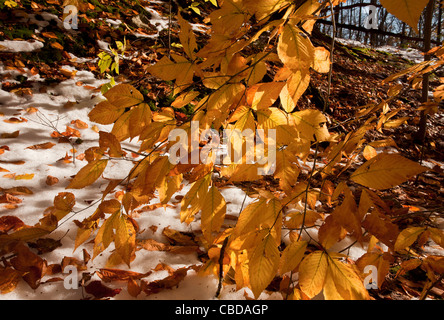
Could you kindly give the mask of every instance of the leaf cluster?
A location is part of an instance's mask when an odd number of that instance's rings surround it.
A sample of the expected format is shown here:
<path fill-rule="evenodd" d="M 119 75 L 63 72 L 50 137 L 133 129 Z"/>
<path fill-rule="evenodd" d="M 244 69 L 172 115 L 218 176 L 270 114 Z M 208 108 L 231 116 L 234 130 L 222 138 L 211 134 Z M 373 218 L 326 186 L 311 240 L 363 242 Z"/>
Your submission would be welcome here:
<path fill-rule="evenodd" d="M 326 299 L 371 299 L 364 283 L 366 265 L 376 265 L 381 286 L 396 253 L 405 253 L 416 242 L 423 244 L 430 238 L 442 247 L 444 243 L 442 231 L 430 226 L 413 226 L 401 230 L 394 220 L 396 214 L 377 193 L 405 182 L 428 169 L 396 153 L 378 153 L 375 149 L 388 141 L 366 141 L 366 132 L 400 126 L 405 119 L 392 120 L 399 110 L 390 110 L 389 102 L 402 91 L 395 86 L 389 91 L 387 100 L 361 108 L 355 116 L 356 129 L 343 134 L 333 133 L 328 129 L 329 117 L 316 108 L 298 109 L 298 102 L 308 87 L 312 72 L 326 74 L 332 70 L 330 52 L 323 47 L 315 47 L 310 39 L 313 27 L 322 9 L 341 1 L 276 1 L 224 0 L 209 16 L 211 31 L 209 41 L 200 47 L 190 24 L 178 14 L 180 44 L 146 69 L 151 75 L 171 84 L 172 103 L 152 112 L 139 90 L 130 84 L 117 84 L 104 93 L 106 99 L 95 106 L 89 114 L 90 120 L 103 125 L 113 125 L 110 132 L 99 131 L 99 145 L 85 151 L 87 163 L 70 182 L 68 189 L 86 188 L 99 180 L 112 160 L 126 158 L 122 141 L 137 139 L 140 146 L 133 166 L 123 179 L 109 181 L 99 205 L 93 214 L 82 221 L 77 221 L 76 249 L 93 238 L 93 259 L 113 247 L 107 263 L 107 269 L 123 263 L 130 267 L 140 245 L 151 250 L 171 250 L 169 246 L 138 238 L 139 227 L 133 214 L 156 198 L 161 206 L 167 206 L 173 196 L 188 183 L 190 188 L 180 202 L 180 222 L 187 224 L 199 221 L 202 234 L 196 242 L 206 250 L 207 257 L 199 270 L 200 275 L 215 274 L 224 283 L 235 283 L 237 289 L 249 287 L 257 299 L 278 275 L 289 284 L 281 290 L 288 298 L 310 299 L 322 292 Z M 168 137 L 173 130 L 180 129 L 192 135 L 192 121 L 198 123 L 199 133 L 211 128 L 218 132 L 226 130 L 276 130 L 276 159 L 273 171 L 257 157 L 253 164 L 247 163 L 245 154 L 241 163 L 227 164 L 209 161 L 170 163 L 168 153 L 172 144 Z M 21 247 L 14 247 L 17 242 L 37 239 L 56 229 L 58 221 L 71 211 L 74 199 L 71 193 L 58 195 L 50 212 L 35 226 L 0 235 L 0 248 L 20 253 Z M 256 188 L 248 194 L 256 199 L 242 209 L 234 226 L 227 225 L 227 203 L 223 195 L 223 187 L 229 184 L 264 181 L 276 181 L 278 188 Z M 128 289 L 136 295 L 142 291 L 149 294 L 174 286 L 186 276 L 187 268 L 178 270 L 167 278 L 153 283 L 136 282 L 143 275 L 127 275 Z M 356 262 L 336 248 L 347 236 L 366 249 L 366 253 Z M 443 61 L 442 48 L 435 51 L 438 60 L 413 67 L 387 81 L 412 72 L 417 77 Z M 431 280 L 442 271 L 442 259 L 431 258 L 423 262 Z M 406 10 L 412 13 L 420 9 L 415 1 L 407 1 L 407 7 L 387 8 L 396 12 L 403 18 Z M 203 150 L 208 141 L 201 141 L 197 150 L 188 149 L 182 159 L 192 159 Z M 121 199 L 108 199 L 107 195 L 119 185 L 124 188 Z M 194 112 L 185 118 L 174 110 L 192 104 Z M 268 36 L 267 44 L 259 51 L 252 49 L 263 34 Z M 231 147 L 241 154 L 248 143 L 245 138 Z M 111 63 L 102 56 L 101 67 L 104 71 Z M 435 93 L 436 98 L 442 98 L 440 87 Z M 16 279 L 10 267 L 7 276 Z M 292 276 L 296 271 L 299 279 L 293 282 Z M 112 279 L 109 273 L 101 273 L 108 279 Z M 321 151 L 321 142 L 328 146 Z M 277 12 L 280 18 L 272 20 Z"/>

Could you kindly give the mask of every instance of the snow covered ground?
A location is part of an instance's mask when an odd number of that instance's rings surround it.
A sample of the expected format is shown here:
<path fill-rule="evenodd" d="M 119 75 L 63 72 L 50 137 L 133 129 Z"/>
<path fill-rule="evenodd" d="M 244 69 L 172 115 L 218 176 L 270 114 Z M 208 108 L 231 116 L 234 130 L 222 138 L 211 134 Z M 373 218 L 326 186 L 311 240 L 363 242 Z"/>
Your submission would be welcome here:
<path fill-rule="evenodd" d="M 424 61 L 424 57 L 423 53 L 419 50 L 412 48 L 408 48 L 404 49 L 387 45 L 379 47 L 373 49 L 377 50 L 395 55 L 411 61 L 415 63 L 419 63 Z M 367 48 L 373 48 L 370 46 L 362 43 L 358 41 L 340 38 L 336 38 L 337 41 L 343 44 L 352 46 L 356 47 Z"/>

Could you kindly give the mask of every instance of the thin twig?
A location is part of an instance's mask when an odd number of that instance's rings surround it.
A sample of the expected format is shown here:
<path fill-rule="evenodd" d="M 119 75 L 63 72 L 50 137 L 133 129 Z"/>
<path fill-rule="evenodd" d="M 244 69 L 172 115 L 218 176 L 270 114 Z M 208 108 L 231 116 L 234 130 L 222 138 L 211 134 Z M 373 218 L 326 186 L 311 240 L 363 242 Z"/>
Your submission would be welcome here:
<path fill-rule="evenodd" d="M 63 135 L 57 128 L 60 118 L 61 117 L 57 116 L 56 120 L 51 120 L 44 114 L 40 111 L 36 111 L 38 112 L 36 114 L 40 121 L 40 122 L 34 120 L 30 118 L 28 118 L 29 121 L 48 127 L 59 134 L 59 135 L 63 136 Z M 71 147 L 73 155 L 73 165 L 75 165 L 75 156 L 76 152 L 74 144 L 69 137 L 66 137 L 67 140 Z"/>
<path fill-rule="evenodd" d="M 306 216 L 308 200 L 308 194 L 310 186 L 314 173 L 316 169 L 317 156 L 319 147 L 319 143 L 317 141 L 316 143 L 316 147 L 314 157 L 313 166 L 311 171 L 310 174 L 305 191 L 305 199 L 303 216 L 302 220 L 301 229 L 298 236 L 298 242 L 301 237 L 303 229 L 304 229 Z"/>
<path fill-rule="evenodd" d="M 171 35 L 172 17 L 172 0 L 170 0 L 169 3 L 169 12 L 168 29 L 168 58 L 171 58 Z"/>
<path fill-rule="evenodd" d="M 324 108 L 323 112 L 327 111 L 327 107 L 329 104 L 329 100 L 331 92 L 331 88 L 332 76 L 333 69 L 334 57 L 333 58 L 335 44 L 336 32 L 336 23 L 334 18 L 334 14 L 333 5 L 331 0 L 329 0 L 330 7 L 331 7 L 332 18 L 333 24 L 332 22 L 333 27 L 332 36 L 332 40 L 330 50 L 330 68 L 328 76 L 327 96 L 325 100 Z"/>
<path fill-rule="evenodd" d="M 216 298 L 219 297 L 222 288 L 223 276 L 223 260 L 226 246 L 227 246 L 229 238 L 229 236 L 228 236 L 225 238 L 220 251 L 220 254 L 218 262 L 219 266 L 219 278 L 218 287 L 215 296 Z"/>

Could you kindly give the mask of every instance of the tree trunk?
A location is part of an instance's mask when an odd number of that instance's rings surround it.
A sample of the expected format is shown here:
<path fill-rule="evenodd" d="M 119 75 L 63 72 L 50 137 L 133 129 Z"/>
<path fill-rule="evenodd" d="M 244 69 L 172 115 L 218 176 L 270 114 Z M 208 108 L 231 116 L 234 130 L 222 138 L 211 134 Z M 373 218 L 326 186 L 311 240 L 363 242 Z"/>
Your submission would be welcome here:
<path fill-rule="evenodd" d="M 406 42 L 404 37 L 406 36 L 406 24 L 404 21 L 402 24 L 402 35 L 403 37 L 401 39 L 401 46 L 405 45 Z"/>
<path fill-rule="evenodd" d="M 372 47 L 376 47 L 377 45 L 377 34 L 372 28 L 371 32 L 372 30 L 370 37 L 370 43 Z M 371 5 L 376 6 L 377 4 L 377 0 L 371 0 Z M 376 15 L 376 19 L 380 18 L 379 17 L 379 15 Z"/>
<path fill-rule="evenodd" d="M 359 7 L 359 25 L 361 28 L 362 24 L 362 7 Z M 359 41 L 361 41 L 361 32 L 359 31 L 357 31 L 357 36 L 356 40 Z M 360 4 L 362 4 L 362 0 L 360 0 Z"/>
<path fill-rule="evenodd" d="M 384 9 L 383 8 L 383 12 L 379 15 L 380 21 L 378 28 L 378 29 L 382 31 L 386 31 L 386 22 L 388 15 L 388 11 Z M 384 36 L 383 34 L 379 34 L 378 38 L 377 36 L 377 41 L 376 45 L 379 46 L 383 44 L 385 44 Z"/>
<path fill-rule="evenodd" d="M 341 13 L 340 6 L 341 8 L 341 4 L 340 4 L 334 8 L 335 15 L 334 16 L 335 22 L 337 26 L 339 23 L 339 17 Z M 342 36 L 341 31 L 342 33 L 342 29 L 337 29 L 336 32 L 335 36 L 337 37 L 341 37 Z"/>
<path fill-rule="evenodd" d="M 442 21 L 441 23 L 442 17 L 442 6 L 440 2 L 438 2 L 438 9 L 439 7 L 438 13 L 437 36 L 437 41 L 440 42 L 441 42 L 441 37 Z"/>
<path fill-rule="evenodd" d="M 427 6 L 424 21 L 424 53 L 427 53 L 431 48 L 431 30 L 433 15 L 434 4 L 434 0 L 430 0 Z M 420 121 L 418 130 L 416 136 L 416 141 L 424 145 L 427 129 L 427 116 L 424 111 L 421 111 Z M 429 73 L 423 75 L 422 92 L 422 102 L 424 103 L 428 101 L 429 83 Z M 424 59 L 425 61 L 429 61 L 431 59 L 430 55 L 425 54 Z"/>

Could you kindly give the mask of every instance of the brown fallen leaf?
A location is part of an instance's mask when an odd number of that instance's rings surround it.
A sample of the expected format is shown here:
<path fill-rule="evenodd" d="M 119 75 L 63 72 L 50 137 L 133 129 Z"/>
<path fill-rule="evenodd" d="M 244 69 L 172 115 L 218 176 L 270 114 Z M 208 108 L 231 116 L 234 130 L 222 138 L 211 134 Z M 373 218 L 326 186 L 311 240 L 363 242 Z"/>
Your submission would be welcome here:
<path fill-rule="evenodd" d="M 153 272 L 149 271 L 145 273 L 141 273 L 130 271 L 118 269 L 108 268 L 103 268 L 96 272 L 96 273 L 104 282 L 121 281 L 127 281 L 131 279 L 141 279 L 148 276 Z"/>
<path fill-rule="evenodd" d="M 83 87 L 88 90 L 95 90 L 98 88 L 88 85 L 84 85 Z"/>
<path fill-rule="evenodd" d="M 97 133 L 101 130 L 96 126 L 98 125 L 94 125 L 90 128 L 95 132 Z"/>
<path fill-rule="evenodd" d="M 63 69 L 64 68 L 60 69 L 60 71 L 64 76 L 69 77 L 74 77 L 77 72 L 76 70 L 71 70 Z"/>
<path fill-rule="evenodd" d="M 20 123 L 27 122 L 28 120 L 22 117 L 18 118 L 14 117 L 11 117 L 11 118 L 3 120 L 4 122 L 9 123 Z"/>
<path fill-rule="evenodd" d="M 46 179 L 46 184 L 50 186 L 57 184 L 59 181 L 60 180 L 56 177 L 55 177 L 48 175 Z"/>
<path fill-rule="evenodd" d="M 140 247 L 148 251 L 167 251 L 167 250 L 169 246 L 163 243 L 157 241 L 153 239 L 144 239 L 142 240 L 138 240 L 137 243 Z"/>
<path fill-rule="evenodd" d="M 191 235 L 184 232 L 182 232 L 172 229 L 168 227 L 165 227 L 162 232 L 163 235 L 167 237 L 169 242 L 173 245 L 188 246 L 194 246 L 197 244 L 196 243 Z"/>
<path fill-rule="evenodd" d="M 27 114 L 32 114 L 37 112 L 38 110 L 38 109 L 34 107 L 30 107 L 26 109 Z"/>
<path fill-rule="evenodd" d="M 21 160 L 0 160 L 0 163 L 8 164 L 21 165 L 25 164 L 25 161 Z"/>
<path fill-rule="evenodd" d="M 6 146 L 1 146 L 0 149 L 0 154 L 2 154 L 6 151 L 10 151 L 9 147 L 5 145 Z"/>
<path fill-rule="evenodd" d="M 85 156 L 86 156 L 85 153 L 81 153 L 77 155 L 76 158 L 76 159 L 81 161 L 84 160 Z"/>
<path fill-rule="evenodd" d="M 68 126 L 66 128 L 66 134 L 64 133 L 66 136 L 70 136 L 79 137 L 81 136 L 80 132 L 78 130 Z"/>
<path fill-rule="evenodd" d="M 157 241 L 153 239 L 146 239 L 142 240 L 139 240 L 137 243 L 140 247 L 148 251 L 164 251 L 179 254 L 187 254 L 194 253 L 199 251 L 199 246 L 195 245 L 167 245 L 163 243 Z"/>
<path fill-rule="evenodd" d="M 5 209 L 12 210 L 18 208 L 18 205 L 17 204 L 7 203 L 9 204 L 4 204 L 3 207 Z"/>
<path fill-rule="evenodd" d="M 160 263 L 156 265 L 156 267 L 152 270 L 155 271 L 168 271 L 169 276 L 175 272 L 175 269 L 168 265 L 164 263 Z"/>
<path fill-rule="evenodd" d="M 140 294 L 142 290 L 141 288 L 134 279 L 132 279 L 132 278 L 128 280 L 127 287 L 128 292 L 131 296 L 136 297 Z"/>
<path fill-rule="evenodd" d="M 5 294 L 10 292 L 14 290 L 18 284 L 21 278 L 21 272 L 9 267 L 6 268 L 1 270 L 0 275 L 0 293 Z"/>
<path fill-rule="evenodd" d="M 43 239 L 38 239 L 34 242 L 28 242 L 28 246 L 31 248 L 36 249 L 38 254 L 41 255 L 41 254 L 51 252 L 57 248 L 62 246 L 60 240 L 57 240 L 49 238 L 41 238 Z"/>
<path fill-rule="evenodd" d="M 56 49 L 63 50 L 64 48 L 62 45 L 57 42 L 54 42 L 50 43 L 50 46 Z"/>
<path fill-rule="evenodd" d="M 32 75 L 37 75 L 39 72 L 39 70 L 35 67 L 33 67 L 29 70 Z"/>
<path fill-rule="evenodd" d="M 22 277 L 28 284 L 32 289 L 36 289 L 39 285 L 41 279 L 43 275 L 43 270 L 45 263 L 43 259 L 34 253 L 23 243 L 19 243 L 14 249 L 16 256 L 10 260 L 11 265 L 17 270 L 22 272 L 23 276 Z"/>
<path fill-rule="evenodd" d="M 0 196 L 0 203 L 21 203 L 22 201 L 22 200 L 18 198 L 11 195 L 11 194 L 6 193 Z"/>
<path fill-rule="evenodd" d="M 85 291 L 89 294 L 93 295 L 96 299 L 100 299 L 104 298 L 113 297 L 121 292 L 122 289 L 113 289 L 106 286 L 102 284 L 102 282 L 98 280 L 94 280 L 96 281 L 92 281 L 86 286 L 85 287 Z"/>
<path fill-rule="evenodd" d="M 61 267 L 63 271 L 69 264 L 76 267 L 78 271 L 83 271 L 87 270 L 87 267 L 85 261 L 82 261 L 73 257 L 67 257 L 65 256 L 62 261 L 61 263 Z"/>
<path fill-rule="evenodd" d="M 163 279 L 153 281 L 149 283 L 145 281 L 141 280 L 141 288 L 147 295 L 154 294 L 166 289 L 171 289 L 179 285 L 179 283 L 186 277 L 188 270 L 192 267 L 184 267 L 178 269 L 174 271 L 174 273 L 170 275 Z"/>
<path fill-rule="evenodd" d="M 44 268 L 44 274 L 48 276 L 60 273 L 64 272 L 63 271 L 60 264 L 50 264 Z"/>
<path fill-rule="evenodd" d="M 49 142 L 45 142 L 47 143 L 43 143 L 30 146 L 25 149 L 39 150 L 44 149 L 49 149 L 56 145 L 54 144 L 56 143 Z"/>
<path fill-rule="evenodd" d="M 86 129 L 88 128 L 88 124 L 78 119 L 77 120 L 73 120 L 72 119 L 71 124 L 75 124 L 73 125 L 78 129 Z"/>
<path fill-rule="evenodd" d="M 56 34 L 52 32 L 42 32 L 41 35 L 47 38 L 56 39 L 58 38 Z"/>
<path fill-rule="evenodd" d="M 26 226 L 25 225 L 22 220 L 14 216 L 3 216 L 1 217 L 0 218 L 0 233 L 7 233 L 12 230 L 14 231 L 24 226 Z"/>
<path fill-rule="evenodd" d="M 72 163 L 72 160 L 70 160 L 74 157 L 68 155 L 68 153 L 66 153 L 65 157 L 59 159 L 56 161 L 61 162 L 68 163 Z"/>
<path fill-rule="evenodd" d="M 1 191 L 5 193 L 8 193 L 12 195 L 28 195 L 33 194 L 32 190 L 31 190 L 27 187 L 23 186 L 19 186 L 17 187 L 5 188 L 7 189 L 0 188 L 0 192 Z"/>

